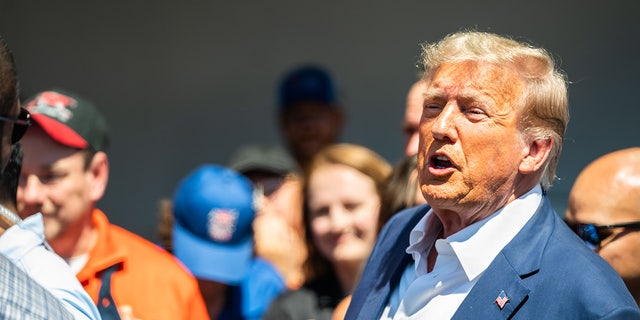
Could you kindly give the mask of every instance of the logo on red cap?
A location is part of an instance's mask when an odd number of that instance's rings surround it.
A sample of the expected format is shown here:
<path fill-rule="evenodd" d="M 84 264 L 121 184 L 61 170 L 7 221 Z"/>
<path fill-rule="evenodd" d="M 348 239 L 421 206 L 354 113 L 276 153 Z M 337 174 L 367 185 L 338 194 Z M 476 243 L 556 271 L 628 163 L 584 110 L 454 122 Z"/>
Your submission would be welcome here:
<path fill-rule="evenodd" d="M 76 100 L 72 98 L 53 91 L 46 91 L 39 95 L 25 106 L 31 113 L 41 113 L 64 122 L 68 121 L 73 115 L 72 111 L 68 108 L 75 108 L 77 104 Z"/>

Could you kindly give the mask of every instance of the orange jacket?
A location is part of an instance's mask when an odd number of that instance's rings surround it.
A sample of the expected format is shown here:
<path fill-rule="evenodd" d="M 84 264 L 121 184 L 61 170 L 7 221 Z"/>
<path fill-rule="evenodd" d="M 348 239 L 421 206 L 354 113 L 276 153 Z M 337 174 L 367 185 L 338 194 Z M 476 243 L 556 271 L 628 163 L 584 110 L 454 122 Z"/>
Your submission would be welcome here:
<path fill-rule="evenodd" d="M 178 260 L 168 253 L 154 244 L 120 227 L 110 224 L 105 214 L 97 208 L 92 213 L 92 221 L 98 232 L 98 238 L 95 246 L 90 253 L 87 263 L 77 275 L 78 280 L 96 303 L 101 283 L 101 272 L 116 263 L 121 263 L 121 268 L 114 273 L 111 279 L 111 294 L 122 316 L 123 312 L 132 313 L 135 319 L 149 320 L 174 319 L 208 319 L 208 314 L 196 280 Z"/>

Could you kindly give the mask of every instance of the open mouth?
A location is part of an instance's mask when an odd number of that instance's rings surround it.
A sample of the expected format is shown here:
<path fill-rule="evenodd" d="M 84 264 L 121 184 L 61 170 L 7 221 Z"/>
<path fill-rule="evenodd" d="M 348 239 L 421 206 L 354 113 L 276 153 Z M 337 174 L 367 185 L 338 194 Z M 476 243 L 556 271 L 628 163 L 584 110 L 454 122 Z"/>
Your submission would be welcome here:
<path fill-rule="evenodd" d="M 430 160 L 430 166 L 437 169 L 444 169 L 451 168 L 453 167 L 453 163 L 448 157 L 441 155 L 435 155 L 437 156 L 433 156 Z"/>

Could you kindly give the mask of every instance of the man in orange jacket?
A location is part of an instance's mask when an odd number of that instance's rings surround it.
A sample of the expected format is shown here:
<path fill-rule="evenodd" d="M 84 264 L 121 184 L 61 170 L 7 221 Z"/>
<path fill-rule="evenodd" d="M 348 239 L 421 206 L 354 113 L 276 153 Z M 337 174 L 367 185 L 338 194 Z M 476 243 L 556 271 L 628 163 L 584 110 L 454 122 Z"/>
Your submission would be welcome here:
<path fill-rule="evenodd" d="M 152 243 L 124 229 L 109 223 L 105 214 L 94 206 L 102 197 L 107 185 L 109 169 L 108 158 L 105 150 L 108 145 L 108 131 L 106 121 L 92 104 L 78 96 L 58 90 L 41 92 L 24 104 L 31 113 L 34 124 L 23 138 L 24 158 L 17 198 L 20 214 L 23 218 L 39 212 L 44 216 L 45 235 L 55 252 L 68 262 L 85 289 L 96 303 L 103 319 L 208 319 L 207 311 L 195 279 L 175 258 Z"/>

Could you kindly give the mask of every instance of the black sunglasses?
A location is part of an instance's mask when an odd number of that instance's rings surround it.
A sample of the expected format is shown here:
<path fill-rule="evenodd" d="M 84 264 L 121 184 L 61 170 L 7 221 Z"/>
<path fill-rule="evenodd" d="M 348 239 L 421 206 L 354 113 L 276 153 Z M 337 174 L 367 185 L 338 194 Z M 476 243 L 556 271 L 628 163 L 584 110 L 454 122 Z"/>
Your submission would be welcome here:
<path fill-rule="evenodd" d="M 13 129 L 11 139 L 11 143 L 14 144 L 18 142 L 24 135 L 31 124 L 31 116 L 29 112 L 25 108 L 21 108 L 18 118 L 14 119 L 15 118 L 0 117 L 0 121 L 13 123 Z"/>
<path fill-rule="evenodd" d="M 595 249 L 600 247 L 601 241 L 609 236 L 611 234 L 606 232 L 606 230 L 617 228 L 623 228 L 635 230 L 640 230 L 640 221 L 638 222 L 633 222 L 617 224 L 605 225 L 583 224 L 584 223 L 570 224 L 568 223 L 569 227 L 586 243 L 590 245 Z"/>

